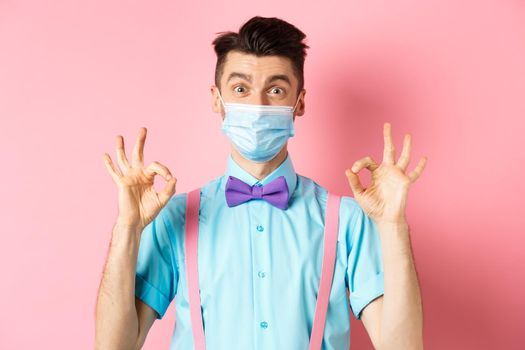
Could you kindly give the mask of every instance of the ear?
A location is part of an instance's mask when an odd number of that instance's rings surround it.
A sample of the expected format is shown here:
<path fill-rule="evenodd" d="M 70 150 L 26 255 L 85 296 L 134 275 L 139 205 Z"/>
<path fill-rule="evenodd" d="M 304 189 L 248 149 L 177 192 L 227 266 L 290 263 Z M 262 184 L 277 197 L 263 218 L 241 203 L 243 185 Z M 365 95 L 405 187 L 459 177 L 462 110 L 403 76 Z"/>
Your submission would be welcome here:
<path fill-rule="evenodd" d="M 220 100 L 218 92 L 218 88 L 215 84 L 210 87 L 210 91 L 212 96 L 212 108 L 213 112 L 218 113 L 222 116 L 224 116 L 224 112 L 222 104 Z"/>
<path fill-rule="evenodd" d="M 299 96 L 299 101 L 297 104 L 296 110 L 295 112 L 296 116 L 300 116 L 304 115 L 305 109 L 305 97 L 306 91 L 304 88 L 300 91 Z"/>

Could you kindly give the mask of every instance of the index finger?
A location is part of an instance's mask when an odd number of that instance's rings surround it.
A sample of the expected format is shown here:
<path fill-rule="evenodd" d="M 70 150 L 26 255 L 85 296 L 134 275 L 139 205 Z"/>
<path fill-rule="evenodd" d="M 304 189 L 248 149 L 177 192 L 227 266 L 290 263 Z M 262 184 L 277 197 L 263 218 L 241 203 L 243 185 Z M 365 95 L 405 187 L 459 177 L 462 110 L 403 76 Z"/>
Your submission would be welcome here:
<path fill-rule="evenodd" d="M 384 141 L 383 164 L 394 164 L 395 152 L 394 145 L 392 141 L 391 130 L 391 124 L 387 122 L 384 125 L 383 131 Z"/>
<path fill-rule="evenodd" d="M 145 140 L 146 138 L 147 130 L 145 127 L 141 127 L 139 131 L 139 135 L 137 137 L 133 151 L 132 156 L 132 158 L 133 166 L 138 167 L 143 167 L 144 163 L 144 159 L 143 154 Z"/>

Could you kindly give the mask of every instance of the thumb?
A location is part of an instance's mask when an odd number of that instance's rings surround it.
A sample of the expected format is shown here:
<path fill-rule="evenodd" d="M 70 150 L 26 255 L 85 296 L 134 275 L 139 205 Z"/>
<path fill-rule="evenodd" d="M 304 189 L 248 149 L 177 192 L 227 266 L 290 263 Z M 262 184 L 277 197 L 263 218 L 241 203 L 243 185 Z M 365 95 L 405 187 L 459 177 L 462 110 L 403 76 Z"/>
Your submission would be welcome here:
<path fill-rule="evenodd" d="M 352 169 L 348 169 L 344 172 L 347 177 L 350 186 L 355 196 L 362 193 L 364 189 L 360 182 L 358 175 L 351 170 Z"/>

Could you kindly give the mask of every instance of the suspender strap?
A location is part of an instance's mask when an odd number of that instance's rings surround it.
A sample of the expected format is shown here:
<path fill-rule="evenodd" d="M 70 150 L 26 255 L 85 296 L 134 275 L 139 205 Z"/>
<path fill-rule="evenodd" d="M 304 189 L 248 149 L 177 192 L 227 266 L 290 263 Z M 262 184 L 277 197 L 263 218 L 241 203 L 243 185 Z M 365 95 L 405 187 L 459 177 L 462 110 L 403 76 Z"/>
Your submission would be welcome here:
<path fill-rule="evenodd" d="M 198 261 L 197 253 L 199 212 L 200 206 L 200 187 L 187 194 L 187 202 L 185 220 L 185 248 L 186 274 L 188 283 L 190 316 L 195 347 L 195 350 L 205 350 L 205 341 L 203 325 L 201 313 L 201 306 L 199 288 Z"/>
<path fill-rule="evenodd" d="M 333 278 L 334 267 L 336 258 L 336 247 L 338 232 L 338 226 L 339 210 L 341 197 L 329 192 L 325 214 L 324 241 L 324 249 L 322 266 L 322 270 L 319 287 L 313 325 L 310 340 L 309 350 L 320 350 L 321 348 L 331 287 Z"/>
<path fill-rule="evenodd" d="M 309 350 L 320 350 L 321 348 L 332 281 L 336 257 L 336 247 L 338 232 L 338 226 L 339 210 L 341 197 L 332 193 L 328 193 L 327 205 L 325 215 L 324 240 L 324 249 L 321 275 L 311 336 Z M 205 339 L 202 318 L 199 288 L 197 247 L 198 239 L 198 230 L 200 202 L 200 187 L 188 193 L 187 197 L 185 223 L 185 248 L 186 274 L 188 282 L 190 315 L 192 326 L 193 337 L 196 350 L 205 350 Z"/>

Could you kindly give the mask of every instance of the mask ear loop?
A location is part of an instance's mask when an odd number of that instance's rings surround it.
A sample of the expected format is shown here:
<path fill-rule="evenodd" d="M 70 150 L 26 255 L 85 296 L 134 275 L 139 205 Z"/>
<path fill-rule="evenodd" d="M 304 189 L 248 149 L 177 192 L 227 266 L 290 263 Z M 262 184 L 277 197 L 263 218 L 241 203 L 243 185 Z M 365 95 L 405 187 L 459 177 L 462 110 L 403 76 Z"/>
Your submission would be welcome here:
<path fill-rule="evenodd" d="M 295 112 L 297 105 L 299 101 L 299 97 L 301 96 L 298 96 L 296 103 L 292 111 L 293 112 Z"/>
<path fill-rule="evenodd" d="M 223 106 L 224 109 L 226 107 L 221 95 L 220 91 L 221 90 L 217 89 L 219 98 L 220 98 L 221 102 Z"/>

